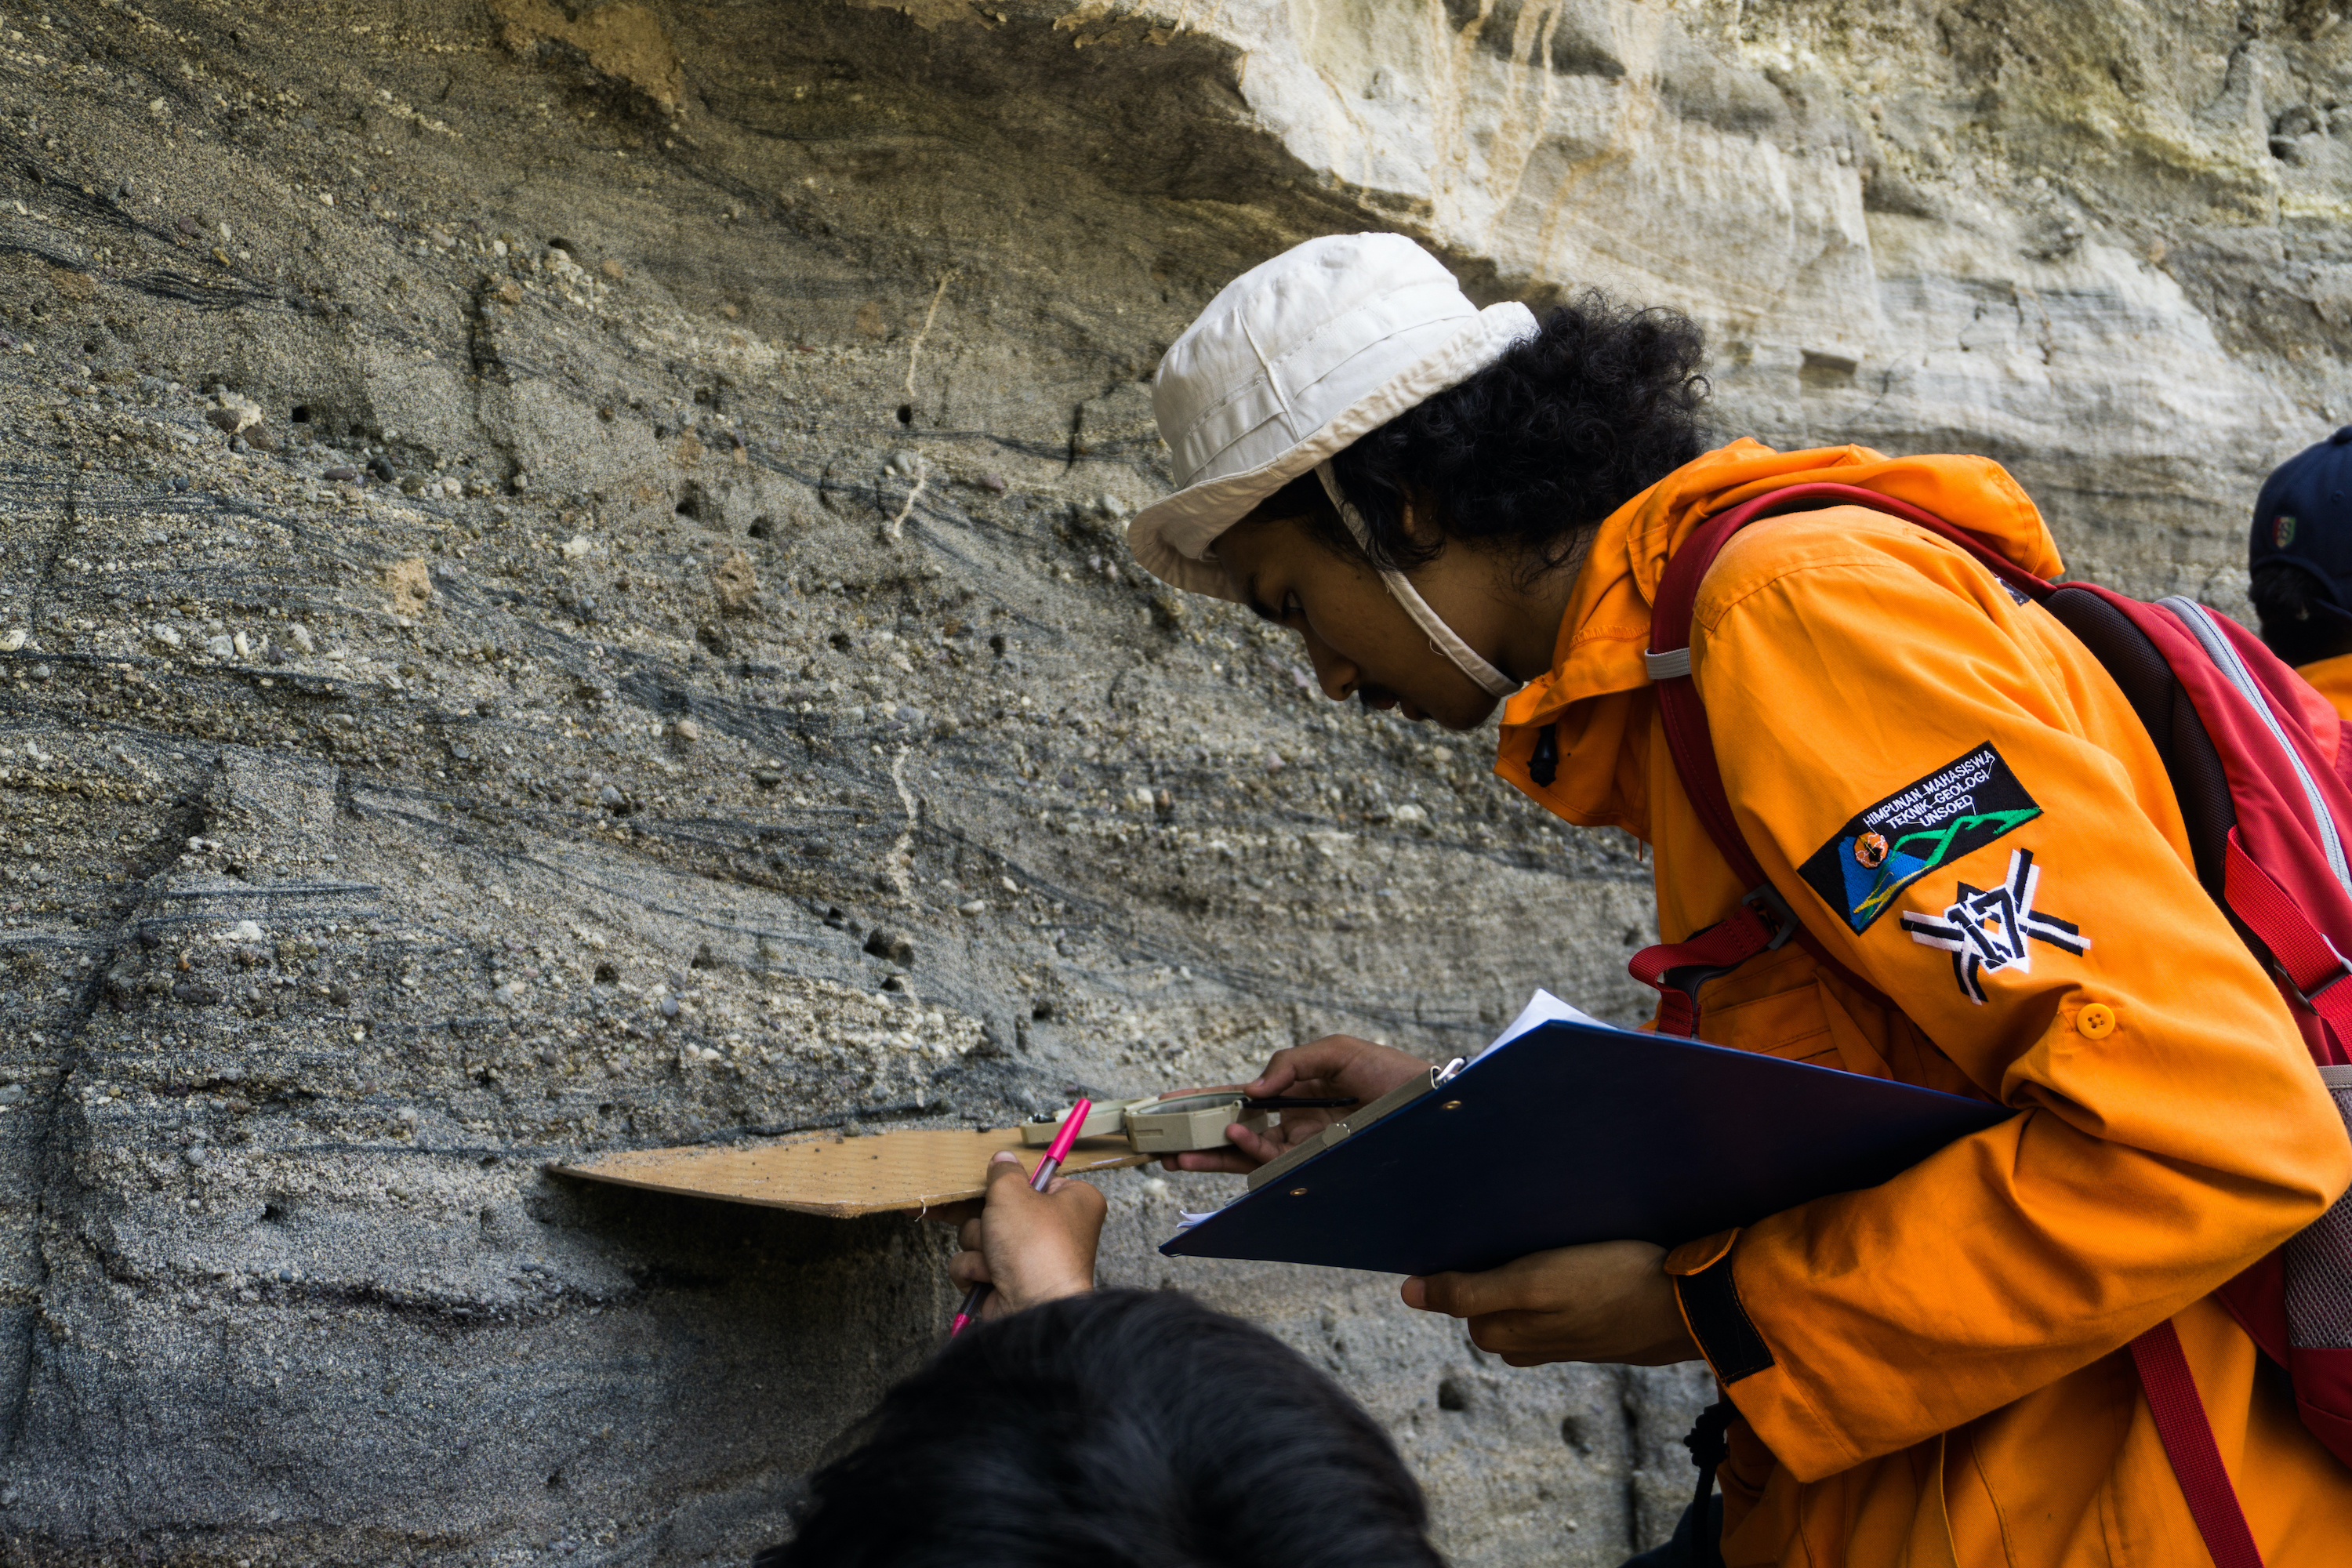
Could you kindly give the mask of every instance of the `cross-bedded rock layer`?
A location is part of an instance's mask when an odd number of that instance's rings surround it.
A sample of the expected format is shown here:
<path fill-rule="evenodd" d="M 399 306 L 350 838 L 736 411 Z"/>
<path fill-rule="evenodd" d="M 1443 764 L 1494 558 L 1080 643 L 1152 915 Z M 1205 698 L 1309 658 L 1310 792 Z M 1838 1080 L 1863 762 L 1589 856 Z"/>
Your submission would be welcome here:
<path fill-rule="evenodd" d="M 1991 452 L 2027 479 L 2080 564 L 2140 592 L 2189 590 L 2234 611 L 2242 505 L 2266 465 L 2347 416 L 2347 37 L 2333 10 L 1690 5 L 1154 8 L 833 5 L 106 5 L 0 15 L 0 1526 L 26 1562 L 724 1562 L 785 1531 L 795 1477 L 939 1333 L 941 1238 L 909 1223 L 824 1223 L 565 1184 L 545 1163 L 591 1149 L 1027 1113 L 1068 1093 L 1223 1079 L 1290 1040 L 1344 1027 L 1443 1055 L 1485 1039 L 1538 983 L 1631 1019 L 1622 956 L 1651 934 L 1646 871 L 1622 839 L 1561 829 L 1486 777 L 1482 746 L 1324 704 L 1283 640 L 1139 578 L 1118 543 L 1123 518 L 1167 484 L 1144 384 L 1161 348 L 1228 277 L 1310 232 L 1402 226 L 1444 251 L 1480 297 L 1547 300 L 1587 282 L 1690 310 L 1711 328 L 1725 433 Z M 1670 1525 L 1688 1475 L 1674 1440 L 1702 1390 L 1688 1373 L 1509 1372 L 1360 1278 L 1160 1260 L 1150 1247 L 1217 1184 L 1116 1177 L 1109 1274 L 1193 1289 L 1272 1325 L 1342 1376 L 1399 1434 L 1462 1563 L 1613 1563 Z"/>

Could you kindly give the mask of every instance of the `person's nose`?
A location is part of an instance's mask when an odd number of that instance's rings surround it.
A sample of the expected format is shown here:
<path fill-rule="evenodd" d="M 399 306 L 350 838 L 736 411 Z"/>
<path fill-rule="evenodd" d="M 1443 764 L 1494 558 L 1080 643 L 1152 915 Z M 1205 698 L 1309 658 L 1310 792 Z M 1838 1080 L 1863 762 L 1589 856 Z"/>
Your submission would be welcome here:
<path fill-rule="evenodd" d="M 1301 636 L 1320 688 L 1328 697 L 1336 701 L 1344 701 L 1353 696 L 1361 682 L 1361 672 L 1355 664 L 1325 643 L 1310 630 L 1302 630 Z"/>

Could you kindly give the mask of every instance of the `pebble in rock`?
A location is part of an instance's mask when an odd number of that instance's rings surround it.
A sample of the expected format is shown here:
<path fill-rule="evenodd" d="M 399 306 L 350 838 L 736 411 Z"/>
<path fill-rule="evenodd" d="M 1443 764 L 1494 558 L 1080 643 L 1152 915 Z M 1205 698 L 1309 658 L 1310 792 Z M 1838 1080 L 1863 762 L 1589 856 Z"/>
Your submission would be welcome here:
<path fill-rule="evenodd" d="M 320 477 L 327 481 L 341 483 L 355 482 L 360 477 L 359 470 L 346 466 L 339 466 L 326 468 Z"/>
<path fill-rule="evenodd" d="M 980 489 L 992 494 L 1003 494 L 1008 489 L 1007 481 L 1000 475 L 993 473 L 987 473 L 980 476 L 976 482 Z"/>
<path fill-rule="evenodd" d="M 602 805 L 609 809 L 623 805 L 625 797 L 614 785 L 605 784 L 599 791 L 599 801 Z"/>
<path fill-rule="evenodd" d="M 381 481 L 389 484 L 397 481 L 397 473 L 387 456 L 380 454 L 371 458 L 367 466 L 367 471 Z"/>
<path fill-rule="evenodd" d="M 667 1019 L 675 1019 L 679 1016 L 680 1008 L 677 999 L 673 995 L 664 995 L 659 1002 L 658 1009 L 662 1016 Z"/>

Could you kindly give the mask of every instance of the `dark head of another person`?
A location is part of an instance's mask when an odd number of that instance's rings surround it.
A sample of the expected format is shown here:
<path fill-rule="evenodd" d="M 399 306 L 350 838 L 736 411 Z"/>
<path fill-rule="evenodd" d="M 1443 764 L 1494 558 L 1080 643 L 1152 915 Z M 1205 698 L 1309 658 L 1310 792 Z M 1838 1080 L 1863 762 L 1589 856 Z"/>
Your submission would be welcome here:
<path fill-rule="evenodd" d="M 1444 1560 L 1426 1539 L 1426 1509 L 1419 1488 L 1379 1426 L 1327 1377 L 1265 1332 L 1172 1292 L 1108 1291 L 1053 1301 L 967 1332 L 922 1371 L 894 1388 L 866 1422 L 859 1446 L 813 1478 L 811 1509 L 794 1539 L 759 1556 L 754 1568 L 1443 1568 Z"/>
<path fill-rule="evenodd" d="M 2352 425 L 2283 463 L 2265 479 L 2255 506 L 2249 543 L 2250 595 L 2264 643 L 2288 665 L 2302 666 L 2352 652 Z"/>

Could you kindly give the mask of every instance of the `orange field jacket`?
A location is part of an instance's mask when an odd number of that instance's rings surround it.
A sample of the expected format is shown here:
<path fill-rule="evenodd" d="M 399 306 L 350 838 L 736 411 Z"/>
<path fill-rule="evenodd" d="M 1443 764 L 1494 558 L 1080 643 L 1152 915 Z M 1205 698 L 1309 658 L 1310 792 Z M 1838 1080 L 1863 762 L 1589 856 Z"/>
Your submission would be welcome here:
<path fill-rule="evenodd" d="M 1704 988 L 1703 1039 L 1999 1101 L 2024 1113 L 1954 1144 L 1880 1188 L 1822 1199 L 1671 1253 L 1667 1267 L 1736 1304 L 1746 1331 L 1694 1331 L 1739 1414 L 1724 1479 L 1728 1565 L 2193 1565 L 2208 1561 L 2123 1347 L 2144 1329 L 2173 1318 L 2255 1537 L 2271 1568 L 2352 1562 L 2352 1475 L 2301 1426 L 2277 1374 L 2210 1292 L 2318 1216 L 2352 1179 L 2352 1151 L 2277 990 L 2193 879 L 2185 831 L 2159 759 L 2114 681 L 2055 619 L 1929 532 L 1868 509 L 1836 507 L 1754 524 L 1723 551 L 1696 599 L 1693 665 L 1738 820 L 1773 884 L 1843 964 L 1895 1002 L 1892 1011 L 1831 975 L 1793 942 Z M 1772 489 L 1823 479 L 1875 489 L 1941 514 L 2045 577 L 2062 566 L 2036 508 L 1991 461 L 1945 456 L 1892 460 L 1860 447 L 1784 454 L 1744 440 L 1679 468 L 1602 524 L 1563 622 L 1554 668 L 1507 704 L 1496 772 L 1568 821 L 1619 826 L 1654 847 L 1661 938 L 1676 942 L 1731 913 L 1742 890 L 1678 784 L 1642 664 L 1651 601 L 1671 552 L 1703 518 Z M 2008 897 L 2017 952 L 1972 963 L 1944 934 Z M 1549 787 L 1527 771 L 1538 727 L 1558 722 L 1561 758 Z"/>
<path fill-rule="evenodd" d="M 2297 673 L 2324 696 L 2341 716 L 2352 717 L 2352 655 L 2342 655 L 2298 667 Z"/>

